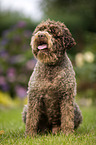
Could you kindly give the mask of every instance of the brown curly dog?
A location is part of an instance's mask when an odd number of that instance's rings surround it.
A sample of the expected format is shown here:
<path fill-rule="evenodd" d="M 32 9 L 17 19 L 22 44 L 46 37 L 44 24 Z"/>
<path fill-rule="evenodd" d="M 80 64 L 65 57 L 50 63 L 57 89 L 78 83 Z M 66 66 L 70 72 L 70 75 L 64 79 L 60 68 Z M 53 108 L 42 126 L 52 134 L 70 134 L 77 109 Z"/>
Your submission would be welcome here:
<path fill-rule="evenodd" d="M 74 101 L 74 97 L 76 94 L 76 84 L 75 73 L 72 66 L 71 62 L 67 55 L 66 50 L 70 48 L 76 44 L 74 39 L 73 39 L 71 34 L 67 27 L 62 23 L 48 20 L 44 22 L 43 22 L 37 26 L 33 34 L 31 41 L 32 51 L 34 55 L 37 59 L 37 63 L 32 74 L 30 78 L 28 90 L 28 110 L 23 112 L 23 118 L 26 123 L 26 134 L 28 134 L 32 136 L 36 135 L 38 133 L 44 133 L 48 131 L 52 131 L 53 134 L 57 134 L 60 131 L 66 134 L 73 132 L 75 128 L 77 128 L 82 121 L 82 116 L 78 106 Z"/>

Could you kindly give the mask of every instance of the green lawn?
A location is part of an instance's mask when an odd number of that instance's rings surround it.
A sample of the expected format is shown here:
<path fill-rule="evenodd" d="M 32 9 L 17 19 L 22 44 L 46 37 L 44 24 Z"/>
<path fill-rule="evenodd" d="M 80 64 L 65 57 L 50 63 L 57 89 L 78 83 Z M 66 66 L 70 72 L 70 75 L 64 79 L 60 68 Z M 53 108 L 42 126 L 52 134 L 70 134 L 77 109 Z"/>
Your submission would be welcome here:
<path fill-rule="evenodd" d="M 22 110 L 21 108 L 15 109 L 11 109 L 0 111 L 0 132 L 1 130 L 5 131 L 2 133 L 1 131 L 0 140 L 0 145 L 96 145 L 96 107 L 91 107 L 89 108 L 81 108 L 83 116 L 83 122 L 82 124 L 77 131 L 74 132 L 74 134 L 71 134 L 67 136 L 63 135 L 64 134 L 53 135 L 51 134 L 39 136 L 41 135 L 39 135 L 36 137 L 35 138 L 25 137 L 25 126 L 22 121 L 21 114 Z"/>

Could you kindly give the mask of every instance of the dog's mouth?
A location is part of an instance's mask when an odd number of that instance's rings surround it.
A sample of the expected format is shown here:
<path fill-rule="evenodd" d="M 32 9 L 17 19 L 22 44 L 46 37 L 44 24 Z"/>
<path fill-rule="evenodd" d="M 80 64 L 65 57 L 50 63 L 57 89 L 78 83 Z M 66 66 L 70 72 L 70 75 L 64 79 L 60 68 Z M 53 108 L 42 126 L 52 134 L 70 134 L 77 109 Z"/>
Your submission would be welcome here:
<path fill-rule="evenodd" d="M 46 51 L 48 50 L 48 44 L 46 42 L 42 41 L 40 41 L 37 46 L 38 51 L 39 50 Z"/>
<path fill-rule="evenodd" d="M 48 45 L 46 44 L 40 44 L 39 46 L 38 44 L 38 49 L 41 50 L 48 49 Z"/>

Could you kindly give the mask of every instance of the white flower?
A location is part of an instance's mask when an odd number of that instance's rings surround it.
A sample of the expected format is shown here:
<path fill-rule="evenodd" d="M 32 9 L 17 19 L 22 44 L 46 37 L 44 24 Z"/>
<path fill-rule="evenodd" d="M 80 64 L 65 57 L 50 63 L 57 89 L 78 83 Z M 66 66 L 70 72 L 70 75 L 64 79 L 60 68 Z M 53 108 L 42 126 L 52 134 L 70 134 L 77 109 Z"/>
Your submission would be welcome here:
<path fill-rule="evenodd" d="M 84 63 L 84 61 L 83 54 L 81 53 L 77 53 L 75 57 L 75 62 L 78 67 L 82 67 Z"/>
<path fill-rule="evenodd" d="M 89 63 L 92 63 L 93 62 L 95 57 L 93 53 L 89 51 L 88 51 L 84 53 L 84 60 Z"/>

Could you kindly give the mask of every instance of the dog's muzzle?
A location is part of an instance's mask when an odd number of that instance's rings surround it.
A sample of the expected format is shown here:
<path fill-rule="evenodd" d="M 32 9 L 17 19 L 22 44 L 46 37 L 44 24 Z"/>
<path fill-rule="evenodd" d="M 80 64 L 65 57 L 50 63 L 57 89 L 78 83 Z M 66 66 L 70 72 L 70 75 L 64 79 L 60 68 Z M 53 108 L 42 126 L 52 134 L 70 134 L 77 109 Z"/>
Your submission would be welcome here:
<path fill-rule="evenodd" d="M 47 43 L 47 38 L 45 34 L 43 33 L 39 33 L 38 36 L 38 49 L 41 50 L 48 48 L 48 43 L 47 45 L 48 41 Z"/>
<path fill-rule="evenodd" d="M 49 50 L 51 50 L 49 49 L 53 47 L 52 37 L 48 32 L 44 31 L 39 31 L 32 37 L 31 41 L 31 45 L 33 50 L 40 50 L 40 52 L 44 52 L 42 51 L 47 52 Z"/>

